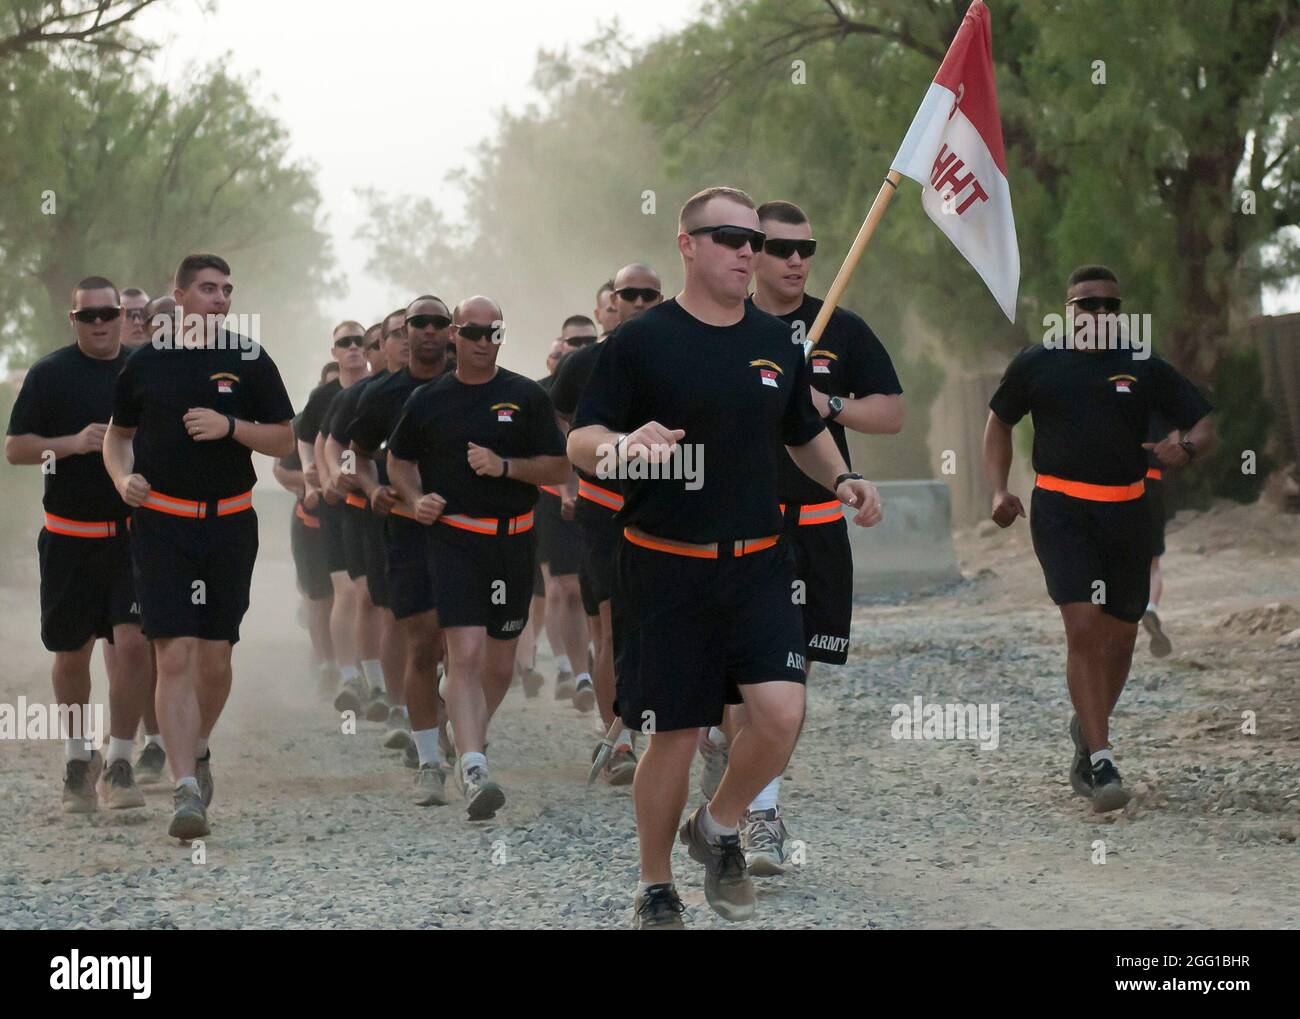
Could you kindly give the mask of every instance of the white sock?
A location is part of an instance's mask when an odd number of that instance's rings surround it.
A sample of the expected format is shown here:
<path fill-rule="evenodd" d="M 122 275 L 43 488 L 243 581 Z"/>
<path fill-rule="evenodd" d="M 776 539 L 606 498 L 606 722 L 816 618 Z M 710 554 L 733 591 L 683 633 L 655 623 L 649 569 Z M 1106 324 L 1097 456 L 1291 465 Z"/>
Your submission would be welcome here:
<path fill-rule="evenodd" d="M 395 705 L 396 709 L 400 712 L 401 716 L 409 721 L 409 716 L 407 708 L 407 705 L 403 704 L 401 705 Z"/>
<path fill-rule="evenodd" d="M 462 776 L 468 782 L 468 773 L 474 767 L 480 767 L 485 773 L 487 770 L 487 763 L 485 754 L 478 752 L 466 752 L 461 757 Z"/>
<path fill-rule="evenodd" d="M 358 680 L 362 677 L 360 671 L 355 664 L 349 664 L 341 667 L 340 672 L 340 686 L 346 683 L 350 680 Z"/>
<path fill-rule="evenodd" d="M 196 743 L 196 758 L 201 759 L 207 755 L 209 748 L 209 740 L 206 738 L 199 738 Z"/>
<path fill-rule="evenodd" d="M 319 672 L 327 675 L 335 670 L 336 668 L 335 664 L 330 661 L 322 661 L 316 666 Z"/>
<path fill-rule="evenodd" d="M 413 730 L 411 735 L 418 751 L 420 764 L 442 765 L 444 761 L 441 750 L 438 744 L 438 728 L 419 730 Z"/>
<path fill-rule="evenodd" d="M 385 692 L 385 678 L 381 662 L 377 660 L 363 660 L 361 665 L 364 676 L 372 689 L 381 693 Z"/>
<path fill-rule="evenodd" d="M 624 751 L 631 751 L 633 747 L 632 735 L 630 730 L 624 729 L 622 733 L 615 742 L 614 749 L 615 752 Z"/>
<path fill-rule="evenodd" d="M 777 807 L 782 776 L 777 776 L 762 789 L 749 806 L 749 811 L 771 810 Z"/>
<path fill-rule="evenodd" d="M 92 750 L 87 747 L 85 739 L 65 739 L 65 760 L 69 761 L 74 760 L 87 761 L 91 760 Z"/>
<path fill-rule="evenodd" d="M 177 787 L 185 786 L 191 790 L 197 796 L 200 792 L 197 780 L 194 776 L 188 776 L 183 778 L 178 782 Z"/>
<path fill-rule="evenodd" d="M 145 733 L 145 745 L 154 744 L 161 748 L 164 747 L 163 746 L 160 734 L 154 733 L 155 734 Z"/>
<path fill-rule="evenodd" d="M 721 747 L 726 746 L 728 741 L 725 732 L 716 727 L 710 727 L 707 738 L 709 742 L 716 746 Z"/>
<path fill-rule="evenodd" d="M 701 816 L 701 827 L 708 842 L 718 842 L 723 835 L 736 835 L 738 831 L 737 827 L 733 826 L 729 828 L 718 823 L 711 813 L 707 805 Z"/>
<path fill-rule="evenodd" d="M 566 655 L 561 654 L 556 657 L 556 661 L 557 671 L 561 673 L 571 673 L 572 671 L 570 660 Z"/>
<path fill-rule="evenodd" d="M 592 679 L 590 673 L 584 671 L 577 675 L 575 685 L 581 685 L 584 681 L 591 685 Z"/>
<path fill-rule="evenodd" d="M 1108 748 L 1090 754 L 1090 760 L 1091 764 L 1094 768 L 1103 760 L 1108 761 L 1114 766 L 1114 760 L 1111 752 Z"/>
<path fill-rule="evenodd" d="M 1146 611 L 1155 613 L 1157 610 L 1157 606 L 1156 602 L 1152 601 L 1147 604 Z"/>
<path fill-rule="evenodd" d="M 111 737 L 105 761 L 110 764 L 119 759 L 125 759 L 129 761 L 134 747 L 134 740 Z"/>

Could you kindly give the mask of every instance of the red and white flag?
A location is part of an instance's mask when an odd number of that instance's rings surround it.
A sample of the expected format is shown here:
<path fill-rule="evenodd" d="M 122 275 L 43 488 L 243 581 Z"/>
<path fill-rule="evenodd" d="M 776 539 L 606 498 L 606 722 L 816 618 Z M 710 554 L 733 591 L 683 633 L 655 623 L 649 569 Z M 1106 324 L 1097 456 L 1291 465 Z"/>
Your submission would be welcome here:
<path fill-rule="evenodd" d="M 921 183 L 923 209 L 977 271 L 1009 319 L 1014 323 L 1020 264 L 997 99 L 991 45 L 991 16 L 983 0 L 973 0 L 890 168 Z"/>

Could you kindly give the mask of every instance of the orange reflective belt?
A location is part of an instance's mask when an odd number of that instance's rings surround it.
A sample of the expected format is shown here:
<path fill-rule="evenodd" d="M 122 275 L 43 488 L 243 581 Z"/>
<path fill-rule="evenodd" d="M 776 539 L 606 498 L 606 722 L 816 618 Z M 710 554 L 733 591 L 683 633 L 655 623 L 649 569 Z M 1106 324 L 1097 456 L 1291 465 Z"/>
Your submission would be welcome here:
<path fill-rule="evenodd" d="M 400 502 L 395 504 L 390 510 L 390 514 L 412 520 L 417 519 L 414 513 L 407 508 L 405 504 Z"/>
<path fill-rule="evenodd" d="M 295 505 L 295 515 L 300 520 L 309 528 L 319 528 L 321 525 L 319 519 L 307 513 L 301 503 Z"/>
<path fill-rule="evenodd" d="M 207 516 L 207 503 L 167 496 L 153 489 L 141 503 L 142 507 L 177 516 L 199 519 Z M 238 513 L 252 508 L 252 490 L 237 496 L 218 500 L 216 515 L 223 516 Z"/>
<path fill-rule="evenodd" d="M 563 498 L 563 494 L 560 489 L 554 486 L 546 485 L 539 486 L 540 490 L 560 498 Z"/>
<path fill-rule="evenodd" d="M 475 533 L 494 536 L 499 534 L 502 521 L 497 518 L 478 518 L 457 514 L 444 514 L 438 518 L 437 522 Z M 507 533 L 512 535 L 530 530 L 534 522 L 534 513 L 530 512 L 510 519 L 506 523 Z"/>
<path fill-rule="evenodd" d="M 1038 474 L 1036 480 L 1037 487 L 1058 492 L 1080 499 L 1099 502 L 1122 502 L 1134 500 L 1142 497 L 1145 490 L 1144 480 L 1140 480 L 1130 485 L 1101 485 L 1077 482 L 1046 475 Z"/>
<path fill-rule="evenodd" d="M 107 538 L 116 536 L 118 525 L 116 521 L 79 521 L 60 517 L 45 511 L 44 516 L 44 528 L 52 533 L 83 538 Z"/>
<path fill-rule="evenodd" d="M 798 522 L 800 526 L 830 523 L 842 517 L 842 505 L 837 499 L 817 504 L 800 504 Z M 780 509 L 783 515 L 786 510 L 786 504 L 780 504 Z"/>
<path fill-rule="evenodd" d="M 578 496 L 615 511 L 622 510 L 624 503 L 624 497 L 618 493 L 606 489 L 580 478 L 578 490 Z"/>
<path fill-rule="evenodd" d="M 719 543 L 715 542 L 702 544 L 692 543 L 656 537 L 631 526 L 624 528 L 624 535 L 627 540 L 639 546 L 658 551 L 686 557 L 712 559 L 719 559 Z M 733 543 L 732 554 L 737 557 L 762 551 L 772 547 L 779 541 L 779 534 L 768 537 L 738 540 Z"/>
<path fill-rule="evenodd" d="M 1151 479 L 1158 480 L 1162 480 L 1162 470 L 1158 468 L 1151 468 L 1147 470 L 1145 477 Z"/>
<path fill-rule="evenodd" d="M 349 493 L 345 499 L 345 504 L 352 507 L 365 509 L 369 505 L 364 496 L 356 493 Z"/>

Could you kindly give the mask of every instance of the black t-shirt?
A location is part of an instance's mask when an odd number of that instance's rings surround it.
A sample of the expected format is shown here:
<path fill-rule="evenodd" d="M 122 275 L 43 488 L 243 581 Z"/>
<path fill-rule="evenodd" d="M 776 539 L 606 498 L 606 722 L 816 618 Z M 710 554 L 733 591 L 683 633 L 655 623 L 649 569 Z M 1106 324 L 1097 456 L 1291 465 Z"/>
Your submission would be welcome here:
<path fill-rule="evenodd" d="M 1035 472 L 1089 484 L 1128 485 L 1144 478 L 1149 456 L 1141 445 L 1147 438 L 1152 411 L 1157 411 L 1176 427 L 1188 430 L 1212 409 L 1199 390 L 1157 355 L 1141 360 L 1130 350 L 1084 351 L 1035 345 L 1013 358 L 988 406 L 1005 424 L 1014 425 L 1027 413 L 1031 414 L 1035 430 L 1032 462 Z"/>
<path fill-rule="evenodd" d="M 742 321 L 726 327 L 708 325 L 692 317 L 673 298 L 620 326 L 615 336 L 601 343 L 595 368 L 577 406 L 573 428 L 597 424 L 618 432 L 630 432 L 651 420 L 686 431 L 681 443 L 695 445 L 698 480 L 633 478 L 630 473 L 625 481 L 626 501 L 619 519 L 660 537 L 698 543 L 762 537 L 779 533 L 783 524 L 778 508 L 777 482 L 784 445 L 798 446 L 810 442 L 824 427 L 808 396 L 809 375 L 801 347 L 791 343 L 789 325 L 747 303 Z"/>
<path fill-rule="evenodd" d="M 349 438 L 360 450 L 373 453 L 379 482 L 385 485 L 389 483 L 386 452 L 388 439 L 400 419 L 403 407 L 413 392 L 437 379 L 419 379 L 412 377 L 406 366 L 380 380 L 359 395 L 357 408 L 351 421 L 344 426 Z"/>
<path fill-rule="evenodd" d="M 325 414 L 334 399 L 342 390 L 341 383 L 337 377 L 319 385 L 309 394 L 307 402 L 302 411 L 295 420 L 295 438 L 312 446 L 320 430 Z"/>
<path fill-rule="evenodd" d="M 391 374 L 386 368 L 379 372 L 366 377 L 339 393 L 329 406 L 322 419 L 321 430 L 338 442 L 346 449 L 351 441 L 351 427 L 355 419 L 361 399 L 368 387 L 383 381 Z"/>
<path fill-rule="evenodd" d="M 115 358 L 106 360 L 89 357 L 75 342 L 38 360 L 28 371 L 11 412 L 8 435 L 37 435 L 47 439 L 76 434 L 91 423 L 108 423 L 113 411 L 113 397 L 119 376 L 130 355 L 124 346 Z M 121 500 L 105 468 L 100 451 L 63 457 L 54 462 L 52 472 L 45 474 L 43 506 L 51 514 L 75 520 L 90 521 L 123 520 L 131 511 Z"/>
<path fill-rule="evenodd" d="M 889 354 L 865 321 L 853 312 L 837 306 L 816 346 L 808 354 L 810 386 L 827 395 L 858 398 L 876 394 L 887 395 L 902 394 L 902 389 Z M 835 495 L 804 474 L 787 454 L 782 458 L 778 489 L 782 502 L 793 504 L 827 502 Z M 778 317 L 791 327 L 790 339 L 806 336 L 824 303 L 822 299 L 805 295 L 803 303 L 794 311 Z M 852 469 L 845 429 L 838 421 L 826 420 L 825 424 L 832 435 L 847 466 Z M 802 323 L 796 334 L 796 323 Z"/>
<path fill-rule="evenodd" d="M 389 442 L 389 450 L 399 458 L 418 462 L 424 491 L 435 491 L 447 500 L 446 512 L 481 517 L 514 517 L 526 512 L 536 504 L 539 488 L 514 479 L 477 475 L 466 460 L 470 441 L 508 459 L 565 455 L 565 442 L 557 426 L 551 401 L 537 383 L 500 366 L 489 382 L 468 385 L 450 373 L 410 396 Z"/>
<path fill-rule="evenodd" d="M 550 392 L 553 403 L 558 413 L 571 421 L 605 342 L 617 333 L 617 328 L 604 340 L 583 346 L 565 355 L 557 366 Z M 623 493 L 623 482 L 617 478 L 601 478 L 579 469 L 576 474 L 583 480 L 620 495 Z M 580 513 L 594 512 L 598 515 L 611 515 L 612 511 L 582 498 L 578 504 Z"/>
<path fill-rule="evenodd" d="M 1146 441 L 1158 443 L 1167 437 L 1174 428 L 1159 412 L 1153 411 L 1150 420 Z M 1155 455 L 1153 450 L 1147 450 L 1148 469 L 1164 470 L 1163 466 Z"/>
<path fill-rule="evenodd" d="M 113 407 L 113 422 L 122 427 L 135 427 L 135 469 L 161 494 L 189 500 L 206 501 L 232 497 L 253 489 L 256 479 L 251 450 L 231 437 L 197 442 L 187 433 L 182 419 L 190 408 L 208 408 L 243 420 L 261 423 L 282 423 L 294 418 L 293 408 L 277 368 L 265 348 L 258 346 L 256 357 L 244 358 L 236 339 L 230 339 L 227 348 L 160 348 L 145 344 L 131 355 L 118 381 Z"/>

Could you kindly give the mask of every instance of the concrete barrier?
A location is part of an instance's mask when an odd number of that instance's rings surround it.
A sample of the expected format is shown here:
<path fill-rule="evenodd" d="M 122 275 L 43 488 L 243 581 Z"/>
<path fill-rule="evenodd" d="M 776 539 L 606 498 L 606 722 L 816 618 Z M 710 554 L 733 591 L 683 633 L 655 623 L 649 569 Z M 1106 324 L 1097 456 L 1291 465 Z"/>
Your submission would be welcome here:
<path fill-rule="evenodd" d="M 951 534 L 951 509 L 948 486 L 935 480 L 877 482 L 885 515 L 880 524 L 870 528 L 848 527 L 854 562 L 854 595 L 871 595 L 921 590 L 961 579 Z"/>

